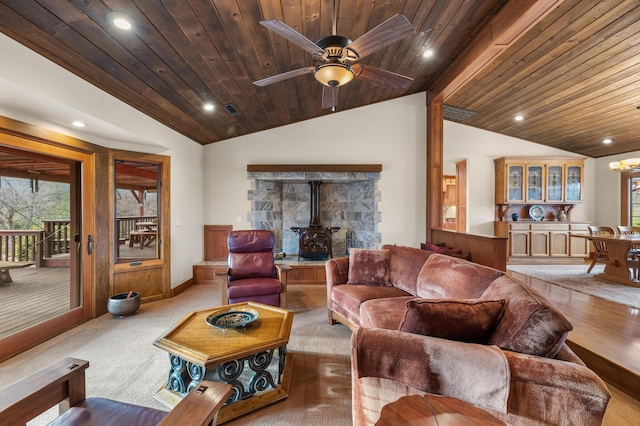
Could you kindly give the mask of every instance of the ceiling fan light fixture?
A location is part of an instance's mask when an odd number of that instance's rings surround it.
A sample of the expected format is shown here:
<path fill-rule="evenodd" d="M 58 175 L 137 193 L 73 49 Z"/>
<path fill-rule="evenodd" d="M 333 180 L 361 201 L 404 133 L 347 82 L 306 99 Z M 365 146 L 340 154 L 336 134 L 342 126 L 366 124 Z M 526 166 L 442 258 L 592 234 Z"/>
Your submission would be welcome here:
<path fill-rule="evenodd" d="M 351 67 L 345 64 L 335 63 L 319 64 L 314 71 L 314 78 L 323 85 L 331 87 L 334 86 L 342 86 L 352 81 L 356 76 L 356 74 Z"/>

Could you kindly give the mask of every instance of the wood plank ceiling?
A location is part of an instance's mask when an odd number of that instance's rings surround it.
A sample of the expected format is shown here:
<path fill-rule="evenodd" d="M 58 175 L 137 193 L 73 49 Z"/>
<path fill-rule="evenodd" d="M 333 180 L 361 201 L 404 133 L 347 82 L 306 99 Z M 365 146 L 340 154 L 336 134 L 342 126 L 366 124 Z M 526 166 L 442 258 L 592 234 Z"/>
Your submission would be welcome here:
<path fill-rule="evenodd" d="M 254 81 L 314 64 L 310 54 L 260 25 L 261 20 L 278 18 L 313 41 L 332 33 L 333 0 L 0 0 L 0 31 L 130 105 L 203 145 L 332 113 L 321 107 L 322 86 L 307 74 L 265 87 L 254 86 Z M 636 0 L 566 0 L 444 102 L 448 104 L 478 113 L 464 124 L 595 157 L 640 149 L 635 130 L 640 99 L 640 57 L 637 46 L 640 39 L 640 3 Z M 427 90 L 508 0 L 339 0 L 338 7 L 337 33 L 354 40 L 397 13 L 403 13 L 415 27 L 417 33 L 365 57 L 360 63 L 408 76 L 415 80 L 406 92 L 394 91 L 357 79 L 340 89 L 338 112 Z M 125 32 L 111 26 L 106 17 L 110 11 L 125 12 L 134 19 L 134 30 Z M 514 113 L 522 113 L 526 119 L 519 123 L 512 122 Z M 210 113 L 201 108 L 206 101 L 216 105 Z M 433 49 L 436 55 L 427 59 L 421 55 L 427 49 Z M 231 116 L 223 106 L 231 104 L 238 113 Z M 615 141 L 607 146 L 599 142 L 606 136 Z"/>

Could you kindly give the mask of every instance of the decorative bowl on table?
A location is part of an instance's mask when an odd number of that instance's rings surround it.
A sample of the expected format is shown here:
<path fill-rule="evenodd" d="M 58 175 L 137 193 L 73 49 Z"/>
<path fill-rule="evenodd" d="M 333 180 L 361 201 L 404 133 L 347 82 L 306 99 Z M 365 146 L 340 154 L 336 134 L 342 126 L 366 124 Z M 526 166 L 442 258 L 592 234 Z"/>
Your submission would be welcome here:
<path fill-rule="evenodd" d="M 215 327 L 224 329 L 231 328 L 246 328 L 246 326 L 255 321 L 259 315 L 256 310 L 248 308 L 234 308 L 228 311 L 220 313 L 220 311 L 213 313 L 206 318 L 206 322 L 210 325 Z"/>

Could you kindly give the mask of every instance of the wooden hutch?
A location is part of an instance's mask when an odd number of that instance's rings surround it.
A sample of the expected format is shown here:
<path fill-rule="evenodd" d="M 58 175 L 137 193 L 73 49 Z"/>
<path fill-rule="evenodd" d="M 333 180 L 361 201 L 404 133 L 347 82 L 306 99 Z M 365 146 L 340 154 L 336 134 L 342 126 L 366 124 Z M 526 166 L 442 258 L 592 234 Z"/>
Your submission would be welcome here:
<path fill-rule="evenodd" d="M 571 211 L 575 206 L 583 201 L 584 183 L 584 158 L 576 157 L 502 157 L 495 160 L 495 213 L 494 232 L 496 236 L 508 237 L 508 262 L 525 261 L 581 261 L 589 255 L 589 240 L 574 236 L 588 234 L 588 223 L 571 221 Z"/>

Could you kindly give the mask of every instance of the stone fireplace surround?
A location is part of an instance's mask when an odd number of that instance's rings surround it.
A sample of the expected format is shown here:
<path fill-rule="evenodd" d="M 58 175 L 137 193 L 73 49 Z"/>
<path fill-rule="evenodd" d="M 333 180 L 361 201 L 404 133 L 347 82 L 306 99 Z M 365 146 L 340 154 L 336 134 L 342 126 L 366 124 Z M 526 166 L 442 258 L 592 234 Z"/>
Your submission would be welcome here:
<path fill-rule="evenodd" d="M 341 257 L 347 254 L 347 238 L 349 234 L 349 247 L 366 248 L 377 248 L 382 239 L 377 229 L 382 215 L 378 209 L 380 194 L 376 187 L 377 183 L 380 178 L 381 165 L 335 165 L 331 166 L 295 165 L 253 166 L 249 165 L 247 177 L 251 183 L 251 188 L 248 192 L 248 200 L 252 206 L 247 216 L 253 229 L 269 229 L 274 232 L 276 241 L 274 251 L 286 253 L 288 258 L 297 256 L 299 248 L 299 237 L 289 228 L 309 226 L 310 216 L 310 190 L 309 181 L 321 181 L 320 192 L 320 221 L 322 226 L 341 228 L 333 237 L 332 257 Z"/>

